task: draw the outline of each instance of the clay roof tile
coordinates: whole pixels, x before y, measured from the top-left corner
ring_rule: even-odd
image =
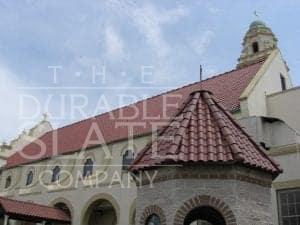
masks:
[[[146,146],[137,157],[130,168],[131,172],[148,169],[158,166],[163,166],[167,164],[174,164],[192,162],[202,163],[211,162],[228,162],[232,164],[240,164],[260,169],[278,176],[281,171],[277,164],[268,156],[264,152],[251,138],[224,108],[218,103],[210,92],[203,90],[191,94],[183,105],[190,112],[187,114],[185,109],[181,110],[171,119],[169,123],[158,136],[154,143],[158,143],[155,147],[156,155],[151,154],[153,149],[151,144]],[[165,136],[169,131],[174,129],[173,124],[179,123],[180,129],[177,130],[174,141],[165,143]],[[175,161],[170,161],[171,156],[179,159]],[[185,120],[180,120],[182,114],[185,114]],[[200,132],[193,127],[202,127]],[[168,158],[163,158],[163,155],[168,155]],[[155,157],[160,156],[158,161]]]
[[[187,108],[182,104],[192,91],[195,91],[202,87],[213,92],[216,98],[224,104],[225,108],[233,112],[239,109],[240,103],[239,97],[251,81],[257,72],[262,67],[263,61],[244,68],[231,71],[208,79],[201,82],[197,82],[138,102],[88,119],[77,122],[49,132],[42,136],[38,140],[27,145],[21,151],[17,152],[7,159],[7,168],[31,163],[35,161],[49,158],[55,155],[69,154],[82,149],[87,138],[91,127],[95,125],[100,129],[104,139],[98,140],[95,134],[92,135],[92,140],[97,140],[98,145],[110,143],[127,138],[131,135],[126,125],[120,126],[123,123],[138,123],[143,125],[134,127],[132,136],[140,136],[153,132],[152,124],[159,122],[167,122],[170,117],[178,110],[174,107],[164,107],[163,104],[167,99],[173,103],[178,103],[182,109],[186,110],[184,117],[193,120],[190,116],[192,112],[197,114],[197,118],[206,122],[204,123],[211,124],[209,115],[202,110],[208,110],[206,105],[197,105],[197,109],[204,114],[202,115],[194,111],[197,100],[197,96],[193,99],[193,103]],[[138,114],[130,119],[121,119],[121,115],[131,116],[137,112],[133,109],[138,109]],[[207,104],[213,106],[212,100],[207,96]],[[198,123],[198,128],[201,133],[201,128]],[[43,143],[44,150],[39,143]],[[96,144],[87,147],[97,146]],[[214,110],[212,106],[210,110]],[[187,126],[183,123],[183,127]]]

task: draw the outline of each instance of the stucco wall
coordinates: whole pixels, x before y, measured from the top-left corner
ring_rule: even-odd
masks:
[[[300,145],[293,145],[289,146],[283,148],[275,149],[270,152],[270,155],[280,164],[284,171],[284,173],[280,174],[274,181],[272,185],[272,209],[275,220],[275,225],[279,225],[278,218],[278,212],[277,191],[280,190],[289,189],[300,188],[300,175],[299,171],[300,153]]]
[[[122,170],[122,156],[126,149],[133,149],[137,151],[143,148],[149,140],[150,136],[134,138],[132,143],[127,140],[118,142],[107,146],[111,154],[111,159],[105,159],[106,154],[102,147],[95,148],[82,152],[64,156],[59,156],[52,159],[38,162],[31,165],[22,166],[10,169],[4,170],[1,177],[2,177],[0,184],[1,195],[22,200],[27,200],[47,205],[50,205],[60,199],[68,202],[72,209],[73,224],[83,224],[83,215],[88,205],[92,203],[91,199],[97,200],[103,198],[111,202],[115,201],[118,209],[118,224],[127,225],[133,213],[133,207],[136,196],[136,187],[134,181],[128,178],[128,173]],[[94,158],[94,174],[99,174],[83,180],[77,177],[77,171],[82,172],[85,159],[90,157]],[[51,171],[55,165],[60,165],[62,170],[59,184],[51,183],[51,173],[46,173],[45,176],[40,176],[47,170]],[[32,185],[26,186],[27,175],[30,170],[34,170],[34,179]],[[12,178],[12,185],[7,189],[5,189],[5,180],[9,174]]]
[[[287,124],[295,129],[300,132],[300,87],[298,87],[286,91],[274,94],[267,96],[267,107],[268,115],[274,117],[279,118],[285,121]]]
[[[276,49],[269,57],[262,67],[258,72],[257,77],[250,84],[248,88],[250,92],[244,96],[248,98],[243,98],[242,94],[242,102],[241,106],[243,115],[244,117],[251,116],[266,116],[268,115],[267,111],[266,96],[276,92],[280,92],[282,89],[281,85],[280,74],[285,77],[286,81],[286,88],[292,88],[292,83],[289,76],[286,66],[281,56],[280,52]]]
[[[280,146],[285,146],[293,144],[300,142],[300,136],[295,130],[290,127],[284,122],[278,119],[261,117],[252,116],[238,120],[238,121],[246,130],[258,144],[263,143],[268,149],[273,148],[277,148]]]

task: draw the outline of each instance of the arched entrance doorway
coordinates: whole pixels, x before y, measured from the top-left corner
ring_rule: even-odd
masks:
[[[110,225],[116,225],[117,223],[117,216],[116,211],[111,203],[107,200],[101,199],[102,200],[97,200],[90,205],[87,210],[85,215],[85,219],[84,219],[87,225],[97,225],[101,224]]]
[[[218,211],[211,207],[207,206],[201,206],[190,211],[187,215],[184,220],[184,225],[226,225],[225,219],[223,217]]]

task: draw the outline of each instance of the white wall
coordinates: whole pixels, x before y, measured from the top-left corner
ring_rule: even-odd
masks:
[[[283,92],[274,94],[267,97],[267,104],[268,114],[269,116],[279,118],[286,122],[288,125],[300,132],[300,87],[298,87]]]
[[[269,56],[274,58],[268,59],[265,64],[269,63],[265,71],[258,71],[263,73],[261,77],[260,77],[255,86],[254,86],[247,99],[247,111],[248,111],[246,116],[267,116],[267,111],[266,96],[276,92],[280,92],[282,89],[281,85],[280,74],[282,74],[286,79],[286,84],[287,88],[292,88],[292,83],[288,71],[279,51],[277,51],[271,54],[275,54]],[[263,67],[260,69],[264,69]]]
[[[297,150],[297,146],[293,151],[289,153],[289,149],[285,149],[281,150],[282,153],[274,156],[274,158],[280,165],[284,172],[281,174],[274,180],[271,195],[272,193],[272,206],[274,218],[274,224],[277,225],[279,224],[278,219],[278,212],[277,191],[280,190],[289,189],[300,188],[300,174],[299,170],[300,158],[300,146],[298,146],[299,150]],[[276,152],[277,150],[273,151]]]

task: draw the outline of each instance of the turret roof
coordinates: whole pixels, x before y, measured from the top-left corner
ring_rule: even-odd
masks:
[[[277,175],[282,171],[279,167],[247,133],[230,114],[213,96],[209,91],[200,90],[192,92],[174,117],[170,120],[169,124],[160,131],[156,139],[146,146],[137,157],[130,168],[131,171],[144,170],[158,166],[179,164],[204,163],[238,164],[262,170]]]

